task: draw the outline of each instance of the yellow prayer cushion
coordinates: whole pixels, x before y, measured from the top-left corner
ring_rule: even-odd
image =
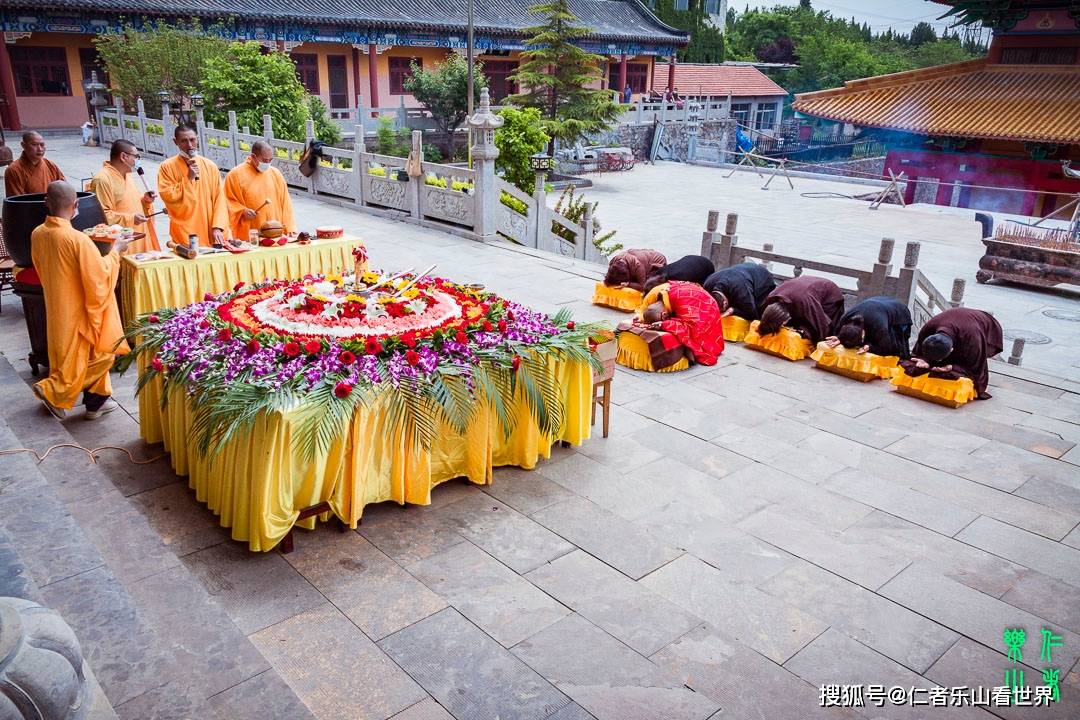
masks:
[[[618,353],[616,362],[630,369],[664,373],[684,370],[689,367],[689,360],[684,357],[671,366],[657,370],[653,366],[647,343],[639,336],[630,332],[620,332],[618,338]]]
[[[893,378],[892,383],[900,393],[946,406],[952,408],[957,408],[978,397],[971,378],[963,377],[954,380],[934,378],[927,374],[914,377],[907,375],[901,368]]]
[[[793,329],[783,327],[776,333],[764,336],[759,335],[758,330],[760,322],[756,320],[751,323],[748,331],[744,338],[746,345],[751,348],[793,361],[799,361],[810,355],[812,348],[810,341],[803,338]]]
[[[864,382],[880,378],[891,379],[899,370],[897,365],[899,358],[895,356],[880,356],[867,352],[860,355],[856,350],[843,347],[830,348],[825,341],[821,341],[810,355],[818,368],[846,376]]]
[[[742,342],[749,331],[750,325],[749,321],[738,316],[730,315],[723,318],[723,332],[724,340],[728,342]]]
[[[612,308],[618,310],[630,312],[635,311],[641,305],[643,297],[641,292],[630,288],[609,287],[598,281],[595,286],[591,303]]]

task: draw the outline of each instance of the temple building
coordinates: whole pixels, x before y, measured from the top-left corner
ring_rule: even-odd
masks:
[[[100,78],[106,77],[91,40],[98,33],[121,30],[126,23],[139,27],[156,20],[173,21],[199,20],[205,26],[224,23],[222,33],[231,39],[256,41],[290,54],[307,91],[322,98],[331,110],[358,107],[358,96],[366,108],[418,104],[402,88],[413,60],[425,67],[437,65],[450,51],[464,54],[467,43],[467,3],[447,0],[341,0],[330,4],[319,0],[223,0],[211,3],[190,0],[5,0],[0,15],[4,41],[0,46],[0,119],[6,129],[76,127],[92,115],[83,85],[96,70]],[[620,89],[630,82],[644,93],[652,89],[654,65],[667,63],[673,73],[675,51],[689,43],[688,34],[661,22],[638,0],[570,0],[570,8],[592,33],[581,42],[581,47],[605,57],[615,71],[602,73],[605,87],[611,77]],[[475,0],[474,44],[495,100],[517,91],[509,77],[517,68],[519,53],[525,49],[526,29],[537,24],[537,18],[526,11],[529,3],[516,0]]]
[[[885,172],[905,173],[909,181],[904,199],[1041,217],[1071,201],[1064,193],[1080,193],[1080,182],[1064,176],[1061,161],[1080,160],[1080,6],[1070,0],[1002,1],[996,0],[948,0],[940,3],[954,7],[949,12],[964,23],[983,23],[995,32],[986,58],[848,82],[844,87],[797,95],[793,107],[800,114],[872,129],[888,143]]]

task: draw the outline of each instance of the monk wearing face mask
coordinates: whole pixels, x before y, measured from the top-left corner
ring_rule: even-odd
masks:
[[[281,172],[271,164],[274,156],[273,148],[267,142],[259,140],[253,143],[250,156],[242,163],[228,172],[225,179],[224,188],[233,237],[239,240],[248,239],[250,229],[258,230],[266,221],[275,220],[281,223],[286,233],[296,233],[296,226],[291,201],[285,180]]]
[[[118,224],[146,234],[144,238],[134,242],[128,247],[128,252],[134,253],[161,250],[153,222],[149,221],[156,194],[149,191],[140,191],[133,176],[140,164],[141,154],[134,144],[126,140],[115,140],[111,147],[110,158],[92,180],[90,188],[96,195],[105,213],[106,221],[111,224]]]

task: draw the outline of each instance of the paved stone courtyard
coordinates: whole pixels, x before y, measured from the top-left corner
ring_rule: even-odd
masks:
[[[77,450],[59,449],[38,466],[28,454],[0,458],[0,595],[24,595],[57,609],[74,628],[104,694],[94,718],[301,719],[678,718],[1076,718],[1080,703],[1080,386],[1033,370],[993,363],[990,400],[951,411],[818,371],[730,345],[718,365],[666,376],[617,371],[609,439],[595,437],[580,448],[558,449],[533,472],[502,468],[486,488],[451,480],[434,492],[431,507],[369,506],[358,532],[339,533],[331,524],[297,535],[294,554],[252,554],[233,540],[163,459],[136,466],[120,453],[105,450],[96,466]],[[570,305],[580,318],[622,317],[588,305],[595,268],[475,242],[296,197],[296,209],[305,224],[336,222],[365,237],[374,262],[390,268],[439,263],[439,271],[547,310]],[[27,338],[16,299],[7,294],[0,320],[0,448],[116,444],[145,459],[161,453],[139,441],[131,374],[117,380],[117,398],[126,410],[90,424],[75,416],[60,424],[41,410],[28,389]],[[1025,627],[1026,684],[1040,683],[1039,630],[1049,626],[1064,639],[1052,663],[1061,669],[1062,702],[1050,708],[819,708],[820,684],[998,686],[1010,666],[1001,634],[1006,627]],[[51,157],[73,177],[88,177],[105,153],[51,138]],[[664,210],[667,241],[697,248],[705,212]],[[605,194],[601,208],[608,225],[644,239],[638,223]],[[1075,302],[1047,294],[1041,302],[1075,308]],[[1003,297],[1027,297],[1027,292],[1002,287]],[[655,173],[706,169],[657,166]]]

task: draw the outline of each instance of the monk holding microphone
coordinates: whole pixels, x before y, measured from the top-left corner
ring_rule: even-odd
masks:
[[[175,244],[187,246],[189,235],[197,235],[201,247],[223,246],[229,225],[228,209],[219,169],[212,161],[198,154],[198,134],[191,125],[178,125],[174,132],[174,141],[179,151],[177,155],[163,162],[159,167],[158,182],[159,193],[170,218],[170,237]]]

